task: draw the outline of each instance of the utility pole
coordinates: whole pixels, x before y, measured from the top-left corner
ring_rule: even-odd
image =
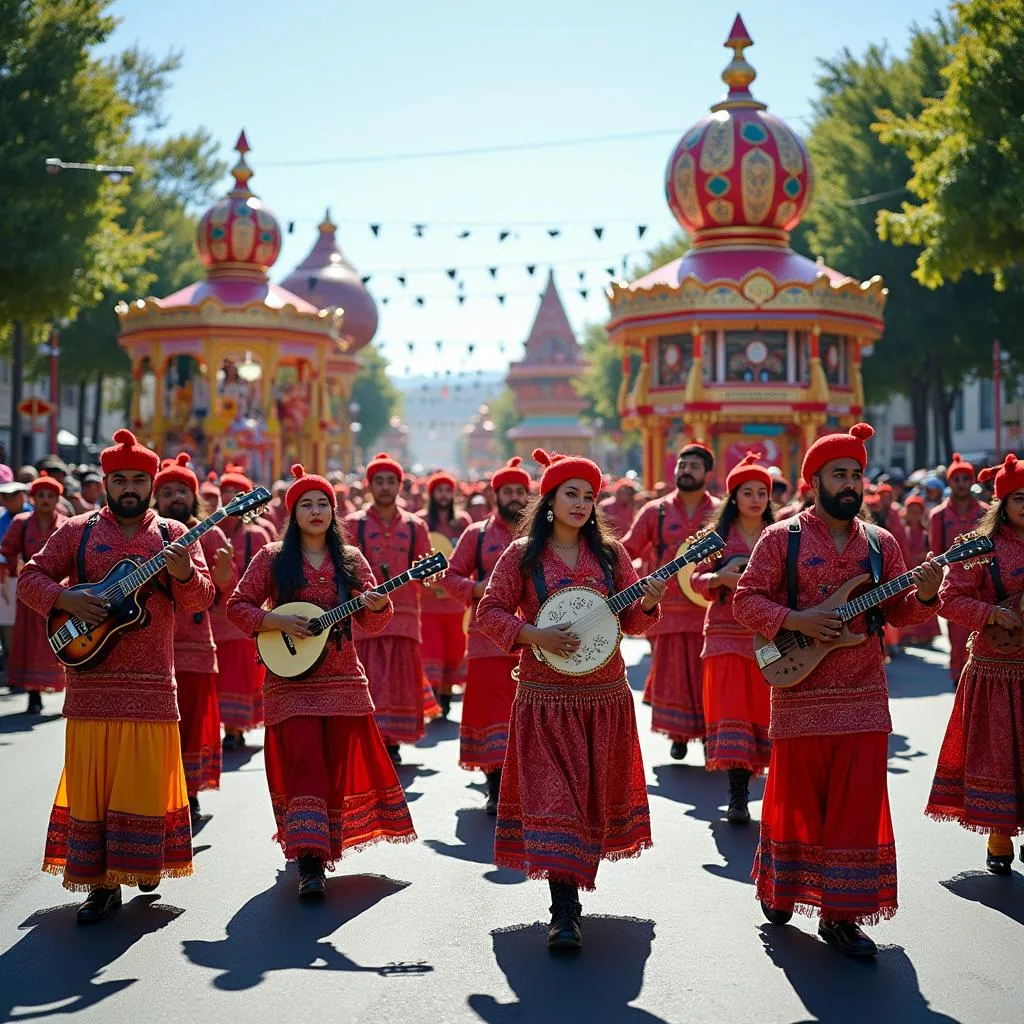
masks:
[[[994,463],[998,465],[1001,461],[1003,456],[1002,439],[1002,360],[1001,343],[996,339],[993,343],[993,401],[994,423],[994,436],[995,454]]]
[[[22,400],[22,386],[24,355],[24,346],[23,325],[21,320],[15,320],[13,325],[12,352],[10,455],[12,466],[15,470],[24,464],[21,415],[18,411],[18,407]]]

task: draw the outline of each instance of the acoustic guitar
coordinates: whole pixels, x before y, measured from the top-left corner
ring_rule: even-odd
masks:
[[[782,629],[772,641],[758,633],[754,639],[755,660],[770,685],[777,688],[790,688],[807,678],[822,661],[838,649],[855,646],[863,642],[868,634],[855,633],[846,625],[860,615],[914,585],[911,572],[863,591],[872,580],[869,574],[861,574],[841,585],[817,607],[834,612],[844,625],[838,639],[824,642],[795,631]],[[989,537],[968,534],[957,538],[950,550],[933,559],[941,567],[981,556],[994,549]]]
[[[62,610],[53,609],[47,619],[47,632],[50,646],[58,660],[66,666],[81,670],[95,668],[111,651],[121,633],[127,629],[145,626],[150,618],[145,606],[150,593],[143,590],[166,566],[162,551],[141,564],[134,558],[121,559],[100,582],[79,584],[69,589],[103,598],[109,605],[107,616],[99,624],[92,626]],[[262,514],[271,499],[271,493],[261,486],[237,496],[226,506],[218,509],[174,542],[188,548],[226,517],[238,517],[247,522]]]
[[[1018,654],[1024,645],[1024,625],[1013,629],[1007,629],[997,624],[993,623],[982,628],[982,635],[987,646],[1001,654]],[[1019,616],[1024,616],[1024,593],[1006,599],[998,606],[1013,611]]]
[[[328,641],[333,627],[364,607],[359,597],[355,597],[326,612],[314,604],[307,602],[289,602],[275,607],[273,611],[286,615],[298,615],[307,619],[313,635],[309,637],[297,637],[280,630],[268,630],[259,632],[256,639],[260,658],[271,672],[282,678],[299,678],[312,672],[326,658]],[[388,594],[413,580],[424,581],[445,571],[449,565],[445,555],[435,550],[417,560],[409,570],[373,588],[373,593]]]

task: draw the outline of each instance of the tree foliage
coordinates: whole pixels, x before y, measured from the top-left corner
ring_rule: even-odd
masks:
[[[368,453],[380,437],[388,428],[391,417],[400,411],[400,394],[387,373],[388,361],[376,348],[367,345],[358,355],[361,369],[353,384],[352,400],[359,405],[358,421],[362,425],[358,443]]]
[[[495,426],[495,437],[501,459],[506,460],[514,454],[514,445],[507,433],[523,419],[517,408],[514,390],[506,386],[499,396],[488,403],[490,418]]]

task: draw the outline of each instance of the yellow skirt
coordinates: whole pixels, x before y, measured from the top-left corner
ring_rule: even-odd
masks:
[[[62,875],[65,889],[87,891],[100,886],[155,884],[163,877],[187,876],[193,873],[191,824],[177,722],[151,722],[71,720],[67,721],[65,763],[48,828],[43,871]]]

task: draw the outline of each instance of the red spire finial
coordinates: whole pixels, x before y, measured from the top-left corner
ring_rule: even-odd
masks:
[[[752,45],[753,41],[750,37],[740,14],[738,12],[730,30],[729,38],[724,45],[728,47],[734,47],[736,44],[740,44],[744,47]]]
[[[239,135],[234,148],[239,153],[244,155],[246,153],[250,151],[250,148],[244,129],[242,129]]]
[[[234,147],[239,154],[239,159],[231,172],[235,183],[231,193],[234,197],[248,197],[253,195],[247,184],[253,175],[245,159],[245,154],[251,150],[243,128]]]
[[[733,58],[722,74],[722,80],[730,87],[726,99],[710,108],[714,112],[742,107],[763,110],[767,107],[753,98],[749,88],[756,77],[756,71],[745,59],[743,51],[753,43],[740,15],[737,14],[724,46],[734,51]]]
[[[326,207],[323,221],[319,225],[319,233],[327,235],[334,235],[338,227],[332,222],[329,208]]]

